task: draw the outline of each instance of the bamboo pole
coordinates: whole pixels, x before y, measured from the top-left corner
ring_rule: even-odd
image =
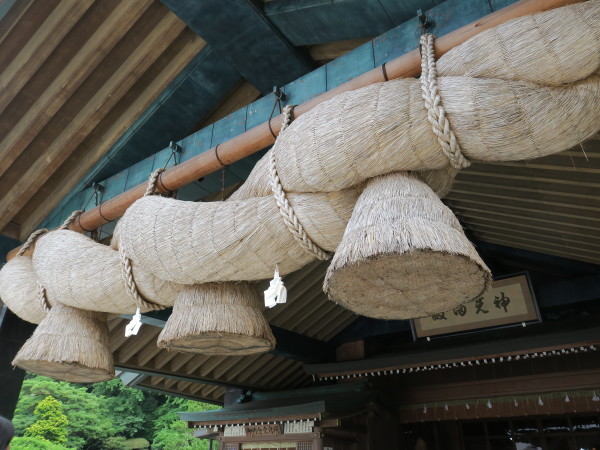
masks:
[[[435,50],[437,58],[481,32],[499,25],[509,20],[571,4],[578,3],[583,0],[521,0],[436,39]],[[280,130],[282,118],[280,115],[271,119],[271,127],[265,122],[219,145],[219,158],[226,165],[232,164],[273,144],[275,139],[271,133],[270,127],[276,135]],[[178,189],[220,169],[222,164],[216,159],[214,147],[162,173],[158,185],[159,190],[164,193]],[[143,196],[146,188],[145,183],[126,191],[81,215],[69,229],[79,232],[93,230],[110,221],[121,217],[132,203]],[[343,92],[354,90],[376,83],[385,81],[381,67],[377,67],[329,91],[323,93],[303,104],[296,106],[294,110],[295,117],[302,115],[321,103]],[[387,63],[386,68],[388,79],[419,76],[421,67],[420,51],[416,49]],[[19,247],[8,252],[7,260],[12,259],[18,251]]]

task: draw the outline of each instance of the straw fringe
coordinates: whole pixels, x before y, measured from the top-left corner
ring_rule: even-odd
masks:
[[[255,286],[249,283],[208,283],[201,285],[185,286],[180,293],[168,322],[158,338],[158,347],[214,355],[243,355],[269,351],[274,348],[275,341],[270,328],[262,313],[263,304]]]
[[[459,304],[473,299],[489,288],[491,281],[491,273],[464,234],[457,219],[428,186],[412,174],[398,173],[374,178],[370,181],[357,203],[344,235],[325,276],[324,289],[333,300],[359,314],[386,319],[403,319],[429,315],[450,309]]]
[[[109,334],[105,313],[81,310],[57,303],[53,307],[15,357],[12,364],[36,373],[71,382],[92,382],[105,381],[114,377],[114,365],[111,353],[109,349]]]

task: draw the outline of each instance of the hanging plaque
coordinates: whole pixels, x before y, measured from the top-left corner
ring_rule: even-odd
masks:
[[[413,327],[414,333],[417,338],[453,333],[524,322],[540,320],[539,312],[526,273],[516,276],[495,280],[490,291],[470,302],[459,306],[452,310],[426,317],[413,320]]]

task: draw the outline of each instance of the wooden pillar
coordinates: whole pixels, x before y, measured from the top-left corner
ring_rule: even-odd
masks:
[[[35,326],[20,319],[9,310],[6,305],[0,306],[0,415],[4,416],[8,418],[12,418],[18,399],[25,373],[22,369],[13,368],[11,362],[19,349],[30,336],[34,330]]]

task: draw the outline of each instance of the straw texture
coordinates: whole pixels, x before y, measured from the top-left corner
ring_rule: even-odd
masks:
[[[113,378],[115,374],[112,354],[109,349],[109,333],[105,313],[82,310],[59,304],[54,305],[48,314],[40,323],[29,340],[21,347],[12,364],[39,374],[66,381],[84,383],[105,381]]]
[[[510,21],[481,33],[442,56],[437,63],[440,93],[447,115],[464,155],[472,161],[507,161],[537,158],[568,149],[594,134],[600,127],[600,83],[597,71],[600,66],[600,1],[596,0],[552,10]],[[297,118],[275,144],[276,162],[283,187],[286,192],[316,192],[341,190],[374,176],[396,171],[420,171],[445,167],[448,163],[428,122],[419,80],[401,79],[373,85],[337,96]],[[270,153],[261,159],[234,198],[270,195],[267,177]]]
[[[134,263],[162,279],[183,284],[197,284],[216,281],[257,280],[271,277],[277,263],[281,273],[289,273],[316,259],[299,245],[282,219],[276,202],[270,197],[255,198],[239,201],[197,203],[152,196],[139,199],[129,208],[118,224],[114,236]],[[305,230],[314,242],[324,250],[333,251],[340,242],[344,229],[360,191],[358,187],[338,192],[310,194],[289,195],[288,199]]]
[[[31,258],[28,256],[16,256],[5,264],[0,272],[0,298],[18,317],[29,322],[37,324],[46,316],[46,311],[42,306],[39,297],[37,277],[33,269]]]
[[[396,173],[373,178],[368,184],[357,203],[342,240],[326,273],[324,289],[332,300],[361,315],[386,319],[405,319],[429,315],[449,310],[458,305],[480,296],[491,284],[491,273],[464,234],[458,221],[450,209],[445,206],[431,189],[414,175],[403,173]]]
[[[275,341],[270,328],[262,313],[262,300],[254,285],[250,283],[208,283],[201,285],[184,286],[176,302],[172,313],[158,339],[158,347],[213,355],[243,355],[271,351],[274,347]]]
[[[102,311],[120,314],[130,313],[136,309],[136,302],[129,296],[127,284],[123,278],[119,253],[76,232],[67,230],[58,230],[46,234],[37,241],[33,257],[33,266],[39,282],[46,288],[49,300],[52,304],[59,302],[69,306],[95,311]],[[143,298],[166,307],[173,304],[181,286],[160,280],[134,264],[133,269],[133,276],[139,291]]]

